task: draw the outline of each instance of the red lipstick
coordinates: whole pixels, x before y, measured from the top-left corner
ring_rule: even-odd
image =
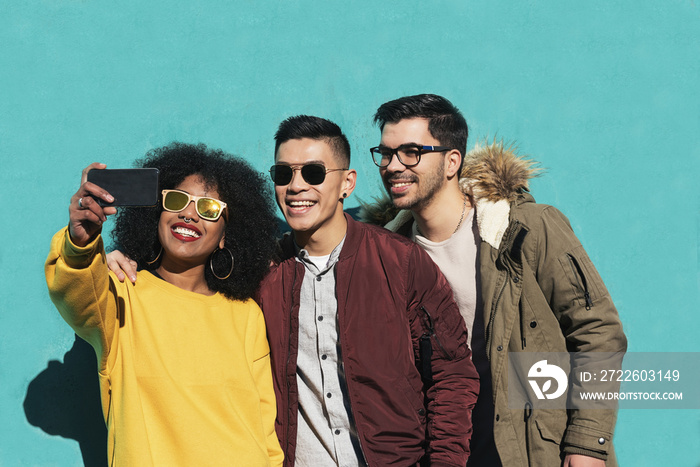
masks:
[[[183,222],[179,222],[172,225],[171,228],[171,232],[174,237],[181,241],[188,242],[192,242],[197,240],[201,237],[202,233],[196,227],[191,224],[181,223]]]

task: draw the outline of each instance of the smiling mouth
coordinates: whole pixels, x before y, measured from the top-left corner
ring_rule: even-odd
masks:
[[[173,226],[171,230],[176,237],[182,237],[183,240],[195,240],[201,238],[201,233],[195,230],[181,226]]]
[[[291,209],[300,210],[308,208],[313,206],[318,203],[314,201],[302,200],[304,201],[288,201],[287,204]]]
[[[409,188],[416,181],[405,179],[397,179],[391,180],[391,179],[386,181],[387,187],[391,195],[396,196],[402,196],[406,193]]]

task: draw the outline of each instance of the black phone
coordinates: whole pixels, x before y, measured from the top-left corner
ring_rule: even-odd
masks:
[[[145,207],[156,205],[159,197],[158,186],[159,170],[155,168],[140,168],[136,169],[91,169],[87,175],[87,180],[108,191],[115,198],[111,204],[99,199],[97,200],[101,206],[128,207],[134,207],[138,206]]]

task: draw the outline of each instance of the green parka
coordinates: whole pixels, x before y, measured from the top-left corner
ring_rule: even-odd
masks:
[[[564,215],[552,206],[537,204],[528,192],[528,181],[535,173],[532,162],[518,157],[500,142],[471,150],[466,156],[459,184],[473,199],[481,239],[479,254],[480,280],[486,336],[486,349],[490,364],[493,384],[494,416],[494,438],[503,466],[557,466],[566,453],[582,454],[606,460],[606,465],[617,465],[612,444],[616,414],[614,410],[509,409],[507,396],[509,352],[625,352],[627,343],[617,311],[602,280]],[[363,216],[367,221],[381,222],[393,217],[386,227],[409,237],[413,220],[410,211],[394,211],[385,203],[375,206],[366,206]]]

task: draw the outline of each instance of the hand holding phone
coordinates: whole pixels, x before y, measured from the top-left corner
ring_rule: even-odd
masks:
[[[87,181],[89,172],[96,169],[103,170],[107,165],[100,163],[92,163],[82,171],[80,188],[72,197],[69,206],[69,233],[71,241],[79,247],[87,246],[101,231],[102,225],[109,215],[116,214],[116,208],[112,207],[103,208],[96,200],[101,199],[107,203],[113,202],[114,198],[104,189]]]
[[[107,191],[114,198],[111,203],[99,198],[95,198],[101,206],[127,207],[152,206],[156,205],[158,201],[158,182],[159,170],[154,168],[140,168],[136,169],[116,169],[90,170],[87,174],[87,181],[92,183]]]
[[[100,233],[107,216],[115,214],[117,206],[152,206],[156,204],[158,199],[158,169],[127,169],[107,170],[105,164],[94,163],[83,170],[80,189],[72,196],[69,210],[70,218],[69,231],[72,241],[78,246],[84,246],[91,242]]]

